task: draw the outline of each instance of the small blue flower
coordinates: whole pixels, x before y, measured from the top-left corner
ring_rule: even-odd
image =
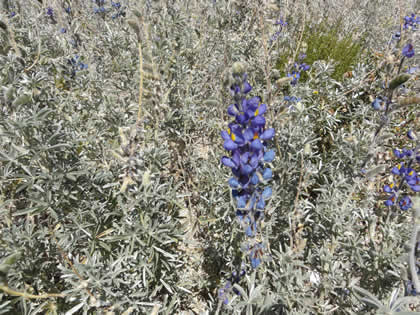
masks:
[[[407,210],[412,207],[412,203],[411,199],[407,196],[406,196],[402,198],[399,203],[400,209],[405,211],[406,210]]]
[[[274,150],[270,150],[264,153],[264,157],[263,158],[265,162],[271,162],[273,161],[275,157],[275,153]]]
[[[402,52],[403,56],[406,56],[404,57],[410,58],[414,56],[414,54],[415,54],[413,45],[410,43],[407,44],[407,45],[403,47]]]
[[[396,199],[396,195],[394,194],[393,194],[388,198],[390,199],[388,199],[384,202],[386,206],[391,206],[395,204]]]
[[[264,180],[268,180],[272,178],[272,170],[270,168],[266,168],[263,173],[262,175]]]
[[[416,134],[411,130],[410,129],[407,133],[408,138],[411,140],[416,140],[417,138]]]
[[[231,168],[235,168],[239,166],[230,158],[225,156],[223,158],[222,156],[221,163],[224,165]]]
[[[119,2],[114,2],[111,0],[111,3],[112,7],[117,8],[117,9],[121,8],[121,3]]]
[[[271,140],[274,136],[275,132],[274,128],[270,128],[266,130],[260,135],[260,139],[265,140]]]
[[[403,167],[404,163],[401,163],[396,166],[392,168],[391,173],[395,175],[400,175],[404,174],[405,170],[404,165]]]
[[[420,190],[420,178],[417,173],[413,170],[412,172],[407,175],[406,174],[406,179],[407,183],[414,192],[419,192]]]
[[[251,248],[250,252],[249,256],[250,254],[251,265],[253,269],[257,268],[261,263],[262,262],[263,252],[264,245],[261,243],[257,243]]]
[[[372,106],[374,110],[378,110],[377,111],[382,109],[383,105],[384,102],[379,98],[374,98],[376,99],[372,102]]]
[[[298,60],[304,60],[305,59],[307,55],[304,53],[300,53],[298,57]]]
[[[409,16],[405,16],[404,19],[403,29],[407,29],[411,27],[413,31],[417,29],[417,25],[420,24],[420,17],[415,17],[417,16],[413,13]]]
[[[299,65],[299,70],[302,71],[308,71],[310,68],[310,66],[305,63],[303,63]]]
[[[399,32],[397,32],[393,35],[393,39],[399,40],[401,37],[401,33]]]
[[[269,199],[272,195],[272,189],[270,187],[266,187],[263,191],[262,193],[262,197],[265,199]]]
[[[274,25],[278,25],[285,26],[288,24],[287,22],[283,21],[284,20],[280,18],[280,19],[275,22]]]
[[[53,14],[53,9],[50,7],[49,6],[46,10],[46,14],[51,17],[52,17],[54,13]]]
[[[403,148],[402,152],[403,156],[411,157],[413,153],[413,151],[409,149]]]
[[[294,71],[292,73],[288,73],[287,76],[292,78],[293,80],[291,82],[292,85],[296,85],[298,80],[299,80],[300,76],[300,72]]]
[[[94,8],[94,13],[97,14],[103,13],[107,10],[105,8],[101,6],[102,7],[96,8]]]
[[[383,192],[389,193],[393,193],[394,190],[393,189],[394,184],[390,184],[392,185],[385,185],[383,190],[385,191]]]
[[[67,32],[66,28],[62,28],[59,30],[61,31],[59,32],[63,34]]]
[[[256,206],[258,210],[264,210],[266,203],[265,205],[265,200],[261,197],[258,202]]]
[[[240,184],[238,180],[235,178],[233,177],[229,179],[229,183],[228,181],[230,187],[234,189],[235,189],[239,188]]]

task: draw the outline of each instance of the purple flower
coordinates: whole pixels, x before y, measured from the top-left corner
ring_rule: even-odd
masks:
[[[393,183],[389,185],[385,185],[383,190],[385,191],[383,192],[389,193],[393,193],[394,191],[394,185]]]
[[[121,3],[119,2],[114,2],[111,0],[111,5],[117,9],[120,9],[121,7]]]
[[[265,151],[263,158],[265,162],[272,162],[274,159],[275,155],[274,150],[270,150],[266,152]]]
[[[261,263],[262,262],[262,258],[264,254],[263,249],[264,249],[264,245],[261,243],[257,243],[250,249],[250,253],[249,254],[251,262],[251,265],[253,269],[257,268]]]
[[[411,140],[416,140],[417,138],[416,134],[411,130],[410,129],[407,133],[408,138]]]
[[[384,102],[379,98],[375,98],[375,99],[372,103],[372,105],[373,109],[378,111],[379,109],[380,111],[383,106]]]
[[[412,203],[411,199],[407,196],[406,196],[402,198],[399,203],[400,209],[405,211],[406,210],[407,210],[412,207]]]
[[[280,19],[275,22],[274,25],[278,25],[285,26],[288,24],[287,22],[283,21],[284,20],[280,18]]]
[[[53,15],[53,9],[50,7],[48,7],[46,11],[46,14],[50,17],[54,16]]]
[[[389,197],[390,198],[386,200],[385,203],[386,206],[391,206],[395,204],[396,199],[396,195],[394,194],[393,194]]]
[[[403,47],[402,52],[403,56],[408,57],[406,58],[410,58],[413,57],[415,53],[414,50],[413,45],[410,43],[407,44],[407,45]]]
[[[405,16],[404,19],[403,29],[407,29],[411,27],[413,29],[411,30],[416,30],[417,26],[417,24],[420,24],[420,17],[415,17],[417,16],[413,13],[409,16]]]
[[[393,39],[399,40],[401,37],[401,33],[399,32],[397,32],[393,35]]]
[[[291,82],[292,85],[296,85],[298,80],[299,80],[300,76],[300,72],[294,71],[292,73],[288,73],[287,76],[292,78],[293,80]]]
[[[267,111],[267,105],[261,102],[261,98],[257,96],[247,97],[252,88],[247,79],[247,75],[239,71],[241,67],[234,67],[234,84],[229,88],[233,98],[233,103],[228,106],[227,112],[233,119],[226,130],[221,131],[221,136],[224,141],[223,146],[229,152],[229,156],[222,156],[221,163],[231,169],[233,175],[228,182],[232,190],[232,195],[236,202],[237,209],[236,214],[237,219],[246,237],[250,240],[248,244],[255,243],[255,239],[259,233],[260,222],[264,216],[264,209],[266,205],[266,200],[272,196],[272,189],[266,185],[273,175],[271,169],[264,164],[273,161],[275,156],[274,150],[268,150],[269,141],[273,139],[275,134],[274,128],[267,128],[265,115]],[[249,256],[252,267],[256,268],[262,262],[257,245]]]
[[[94,13],[97,14],[103,13],[107,10],[102,6],[98,8],[94,8]]]
[[[404,165],[403,167],[404,163],[401,163],[396,166],[392,168],[391,173],[395,175],[400,175],[404,174],[405,170]]]

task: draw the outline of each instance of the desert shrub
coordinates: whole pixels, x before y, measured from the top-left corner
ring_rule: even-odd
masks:
[[[268,314],[375,313],[376,309],[358,299],[367,292],[355,289],[354,284],[373,293],[380,303],[386,303],[395,288],[404,288],[408,281],[405,245],[410,238],[412,213],[400,210],[397,199],[392,207],[383,204],[391,198],[383,189],[398,159],[391,150],[415,145],[400,135],[418,127],[415,103],[419,88],[415,70],[405,81],[398,77],[409,68],[398,67],[405,42],[388,44],[400,17],[410,11],[410,2],[367,1],[366,6],[357,1],[266,2],[252,1],[4,1],[0,5],[0,314]],[[275,136],[265,140],[275,151],[275,159],[266,163],[272,172],[272,197],[266,200],[256,236],[265,247],[251,255],[243,245],[248,236],[238,221],[236,196],[227,182],[233,174],[221,164],[221,157],[227,154],[220,134],[233,119],[226,111],[232,103],[232,64],[242,64],[252,90],[249,97],[258,96],[267,106],[265,125],[275,129]],[[306,42],[307,62],[311,66],[294,85],[284,78],[296,60]],[[405,59],[403,66],[416,67],[416,56]],[[385,98],[391,99],[395,110],[385,112]],[[411,39],[417,52],[415,30],[404,36]],[[363,51],[376,51],[369,58],[359,53]],[[327,26],[333,20],[340,20],[330,31]],[[356,27],[364,25],[363,38]],[[382,124],[379,137],[372,136]],[[352,76],[341,75],[352,69]],[[218,296],[224,287],[227,295]]]
[[[350,71],[360,62],[363,52],[366,47],[363,41],[363,37],[356,38],[357,32],[343,33],[342,21],[338,20],[331,24],[328,22],[323,22],[319,24],[309,24],[304,26],[302,37],[302,43],[300,43],[301,53],[305,54],[304,62],[311,66],[315,61],[322,60],[334,62],[334,71],[331,76],[334,80],[343,81],[343,75]],[[289,70],[285,68],[294,51],[290,54],[282,54],[276,64],[276,68],[283,74],[287,74]],[[301,78],[306,81],[308,76],[304,73]]]

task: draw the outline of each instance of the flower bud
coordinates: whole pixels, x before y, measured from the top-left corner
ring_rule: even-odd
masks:
[[[128,20],[127,21],[128,25],[134,30],[136,34],[139,41],[140,41],[141,36],[140,29],[140,28],[136,20],[130,19]]]
[[[242,76],[242,75],[245,71],[245,67],[243,63],[239,62],[235,62],[232,66],[232,74],[235,76]]]

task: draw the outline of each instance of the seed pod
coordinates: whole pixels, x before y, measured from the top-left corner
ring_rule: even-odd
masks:
[[[419,96],[407,97],[403,97],[398,99],[398,104],[401,106],[409,105],[414,104],[419,104],[420,102],[420,96],[418,95]]]
[[[208,99],[204,101],[203,104],[206,105],[212,106],[216,106],[220,103],[217,100],[213,99]]]
[[[407,74],[402,74],[393,79],[389,85],[389,87],[391,90],[395,89],[406,82],[407,81],[411,78],[411,76]]]

